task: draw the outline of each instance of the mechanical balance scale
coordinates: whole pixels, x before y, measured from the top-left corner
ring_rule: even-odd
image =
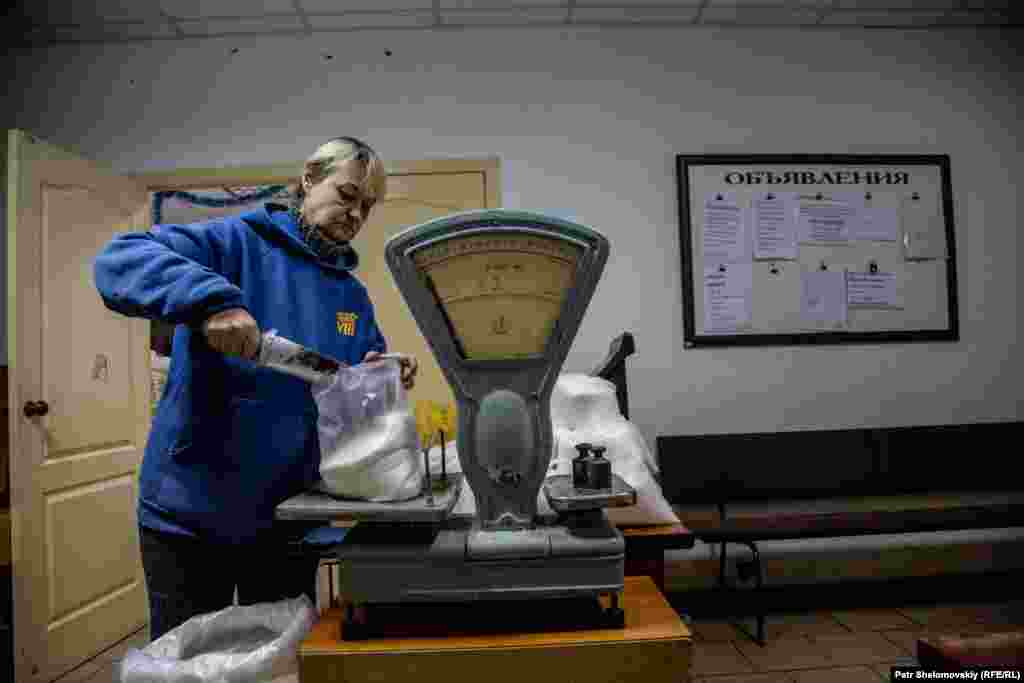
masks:
[[[615,474],[608,489],[576,488],[571,477],[546,477],[553,450],[549,398],[610,252],[607,239],[589,228],[545,215],[507,210],[490,210],[452,215],[412,227],[387,241],[386,260],[395,281],[455,395],[458,413],[457,450],[463,476],[448,477],[448,486],[428,494],[429,474],[423,496],[399,503],[373,503],[332,498],[321,492],[309,492],[283,502],[276,510],[279,519],[359,521],[334,551],[341,564],[341,591],[346,603],[344,639],[358,639],[373,633],[366,618],[356,618],[357,607],[419,603],[461,603],[498,600],[584,599],[597,606],[599,596],[610,595],[610,607],[598,607],[584,619],[589,627],[623,627],[625,618],[617,602],[624,585],[624,539],[605,517],[603,508],[635,504],[637,493]],[[470,485],[476,501],[475,519],[451,516],[462,484]],[[537,497],[542,487],[554,516],[539,515]]]

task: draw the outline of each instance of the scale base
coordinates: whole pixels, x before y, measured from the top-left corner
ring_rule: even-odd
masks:
[[[588,598],[566,598],[541,601],[527,600],[513,602],[503,601],[420,603],[380,603],[357,605],[346,603],[342,619],[341,640],[352,641],[374,639],[438,637],[439,615],[443,615],[444,637],[506,634],[556,632],[625,628],[625,612],[619,605],[619,593],[612,593],[610,599]],[[500,613],[500,622],[494,617]]]
[[[413,629],[418,620],[437,620],[438,615],[479,614],[508,614],[510,626],[522,630],[561,628],[623,628],[626,621],[617,600],[624,586],[624,543],[621,533],[609,524],[603,513],[574,515],[524,531],[482,531],[469,520],[448,520],[442,525],[361,523],[354,528],[335,552],[341,564],[341,592],[347,603],[342,639],[355,640],[390,632],[382,624],[408,624]],[[609,596],[609,606],[601,605],[600,596]],[[409,606],[408,616],[395,616]],[[562,616],[551,608],[563,610]]]

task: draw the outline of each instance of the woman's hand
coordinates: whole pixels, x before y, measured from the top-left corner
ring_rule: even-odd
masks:
[[[411,356],[402,356],[400,359],[402,382],[405,389],[410,390],[414,387],[416,374],[418,370],[418,364],[415,358]]]
[[[404,355],[399,357],[401,372],[401,379],[403,386],[406,390],[410,390],[414,387],[415,381],[415,377],[418,371],[418,363],[414,357]],[[370,362],[382,355],[376,351],[370,351],[363,357],[363,362]]]
[[[224,354],[235,355],[250,360],[254,360],[260,348],[261,336],[258,324],[248,311],[243,308],[233,308],[216,313],[203,323],[202,329],[210,346],[215,350]]]

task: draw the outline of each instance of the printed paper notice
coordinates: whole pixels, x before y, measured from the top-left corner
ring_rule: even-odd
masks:
[[[895,273],[887,272],[848,272],[846,277],[847,287],[847,299],[849,307],[860,308],[900,309],[904,306],[900,296],[899,282]]]
[[[750,245],[743,208],[732,195],[722,193],[714,193],[707,196],[704,203],[703,243],[703,262],[709,265],[718,264],[750,261]]]
[[[909,198],[903,203],[902,214],[902,224],[904,255],[907,260],[923,260],[945,258],[947,254],[945,228],[937,204],[924,198],[917,199]]]
[[[794,196],[768,194],[757,197],[752,202],[752,229],[754,237],[754,256],[758,259],[797,259],[796,217]]]
[[[850,238],[850,226],[857,216],[857,206],[847,201],[825,197],[819,199],[815,196],[800,196],[797,218],[799,241],[803,243],[830,245],[842,245],[847,243]]]
[[[851,223],[850,238],[857,240],[866,241],[899,242],[901,230],[900,213],[896,207],[880,205],[876,202],[868,201],[858,212],[857,220]]]
[[[750,303],[753,278],[753,264],[732,264],[724,266],[704,267],[704,329],[706,333],[733,331],[750,326],[751,314]]]
[[[801,301],[801,315],[806,323],[817,328],[836,329],[845,327],[847,322],[847,312],[846,273],[841,270],[835,270],[816,271],[803,271],[801,277],[802,290]]]
[[[751,302],[751,330],[757,332],[783,334],[804,329],[801,313],[801,273],[803,269],[799,263],[787,262],[767,262],[759,261],[754,263],[754,281],[757,285],[752,289]]]

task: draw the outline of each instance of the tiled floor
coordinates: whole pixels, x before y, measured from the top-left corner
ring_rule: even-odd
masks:
[[[149,642],[149,629],[146,627],[72,671],[57,679],[61,683],[108,683],[120,681],[120,673],[119,664],[130,648],[144,648]]]
[[[767,624],[767,645],[757,646],[734,622],[723,620],[695,620],[691,625],[695,640],[695,653],[692,673],[695,683],[806,683],[823,682],[876,683],[890,680],[890,666],[915,664],[916,639],[927,634],[960,634],[1015,630],[1024,626],[1024,602],[922,607],[828,611],[769,616]],[[752,620],[737,623],[752,634],[755,624]]]
[[[1024,627],[1024,602],[1008,603],[960,604],[923,607],[829,611],[770,616],[767,623],[767,645],[757,646],[734,622],[723,620],[695,620],[690,625],[694,633],[695,646],[692,679],[695,683],[874,683],[889,681],[890,666],[915,663],[914,654],[917,638],[928,633],[974,633],[1011,630]],[[148,640],[148,629],[144,629],[60,679],[58,683],[106,683],[119,681],[118,664],[130,647],[144,647]],[[752,633],[754,622],[737,622]]]

